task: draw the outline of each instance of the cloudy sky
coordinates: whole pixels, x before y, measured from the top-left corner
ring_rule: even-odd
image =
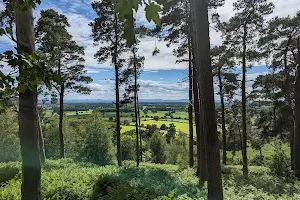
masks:
[[[35,20],[39,18],[41,10],[51,8],[67,16],[71,26],[67,29],[73,36],[74,40],[85,48],[86,69],[88,73],[94,80],[89,86],[93,91],[90,96],[75,94],[68,94],[65,99],[97,99],[114,100],[114,82],[113,84],[114,73],[113,68],[109,62],[100,65],[94,58],[94,54],[98,48],[93,45],[93,41],[91,37],[91,30],[88,25],[96,16],[90,5],[91,0],[42,0],[42,4],[38,6],[34,12]],[[139,82],[141,86],[140,95],[140,99],[188,99],[187,69],[186,63],[175,64],[176,58],[172,54],[172,49],[176,47],[167,48],[165,43],[161,41],[156,41],[153,38],[147,37],[142,39],[139,48],[139,53],[145,57],[144,71],[141,76]],[[298,11],[300,11],[300,5],[299,0],[271,0],[275,5],[274,13],[268,17],[281,16],[281,17],[289,15],[293,16]],[[226,5],[213,11],[219,12],[222,22],[227,20],[235,14],[232,9],[232,4],[235,0],[226,0]],[[248,80],[252,80],[260,74],[266,73],[267,69],[262,66],[254,66],[248,73]],[[13,48],[13,43],[5,36],[0,38],[0,52]],[[137,23],[147,26],[151,26],[145,18],[144,10],[140,9],[136,14]],[[210,34],[212,45],[218,45],[222,41],[219,33],[212,29]],[[152,56],[152,52],[155,46],[155,42],[161,53],[154,57]],[[4,9],[4,5],[0,3],[0,10]],[[3,68],[4,71],[9,69]],[[250,82],[248,85],[250,90]]]

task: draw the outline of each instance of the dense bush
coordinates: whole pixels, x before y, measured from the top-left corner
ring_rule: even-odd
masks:
[[[188,140],[186,133],[180,132],[179,133],[177,137],[176,135],[176,137],[172,143],[167,145],[166,151],[167,163],[170,164],[176,164],[181,167],[187,167],[188,165],[188,156],[187,156],[189,152],[188,151]]]
[[[83,134],[80,134],[84,137],[82,139],[78,144],[77,142],[77,146],[81,147],[79,151],[80,158],[83,160],[94,163],[103,165],[110,164],[113,162],[115,156],[114,155],[114,148],[112,142],[112,136],[113,134],[109,128],[108,130],[107,124],[97,115],[93,115],[91,118],[85,126],[85,130],[83,130]]]
[[[20,159],[20,144],[18,134],[18,126],[16,113],[10,109],[6,109],[3,113],[0,114],[0,125],[0,162],[16,161]]]
[[[127,135],[123,135],[121,138],[121,140],[122,158],[124,160],[135,160],[136,158],[136,141],[134,136]]]
[[[155,131],[150,140],[150,148],[152,156],[152,162],[157,163],[165,163],[166,161],[166,157],[165,153],[166,149],[166,140],[164,136],[158,131]]]
[[[290,164],[289,159],[284,151],[282,147],[282,142],[280,141],[275,141],[274,146],[274,153],[271,157],[271,159],[269,163],[269,166],[272,172],[277,175],[283,177],[290,177],[291,172],[290,171]]]

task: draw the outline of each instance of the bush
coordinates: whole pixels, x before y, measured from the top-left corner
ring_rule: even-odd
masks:
[[[155,131],[150,140],[150,148],[152,156],[152,161],[155,163],[162,163],[162,164],[166,162],[166,157],[165,153],[166,145],[166,141],[164,137],[159,131]]]
[[[20,159],[20,144],[18,134],[18,128],[17,117],[14,111],[7,109],[5,112],[0,114],[0,125],[0,162],[3,162],[16,161]]]
[[[113,162],[114,154],[114,150],[112,142],[112,133],[108,128],[105,122],[101,120],[99,116],[98,115],[94,115],[88,122],[85,127],[86,127],[84,134],[82,134],[83,137],[82,144],[78,143],[77,145],[83,146],[80,150],[80,157],[82,160],[94,163],[103,165],[110,164]]]
[[[123,135],[121,139],[122,158],[124,160],[135,160],[136,158],[136,149],[135,136],[125,135]]]
[[[279,176],[284,177],[288,177],[292,174],[290,172],[289,159],[282,148],[282,142],[280,141],[275,141],[274,144],[274,153],[271,157],[271,159],[269,165],[270,168],[273,173]]]
[[[125,126],[129,126],[130,124],[131,123],[127,120],[124,120],[124,124]]]
[[[187,156],[189,152],[188,151],[188,143],[187,138],[185,133],[181,132],[180,131],[178,135],[174,140],[174,142],[168,145],[167,146],[166,151],[167,163],[172,164],[176,164],[183,168],[187,167],[189,162],[189,157]]]
[[[160,130],[166,130],[167,128],[168,127],[164,124],[162,124],[160,128]]]

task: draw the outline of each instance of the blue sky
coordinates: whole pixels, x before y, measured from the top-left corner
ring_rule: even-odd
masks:
[[[91,37],[91,29],[87,24],[95,19],[95,14],[90,5],[92,1],[88,0],[42,0],[42,3],[34,12],[35,21],[39,18],[41,10],[52,8],[61,13],[67,16],[71,26],[67,29],[73,36],[74,40],[85,48],[85,57],[86,61],[85,65],[89,75],[93,78],[94,82],[88,85],[93,90],[91,95],[87,96],[76,94],[68,94],[65,99],[99,99],[114,100],[114,81],[113,83],[114,73],[113,68],[109,62],[102,64],[97,63],[93,56],[98,48],[93,45],[93,41]],[[177,46],[166,47],[166,43],[162,41],[155,41],[154,38],[146,37],[141,40],[139,47],[139,54],[145,57],[144,71],[141,76],[139,82],[141,86],[140,95],[141,99],[188,99],[188,83],[185,81],[187,76],[187,68],[186,63],[175,64],[176,58],[172,54],[172,49]],[[276,7],[273,14],[268,17],[293,15],[300,10],[299,0],[272,0]],[[222,21],[228,20],[234,13],[232,9],[233,0],[226,0],[225,6],[218,9],[217,11],[220,15]],[[267,73],[267,68],[263,67],[264,63],[253,63],[257,66],[248,71],[248,80],[252,80],[259,75]],[[12,49],[14,44],[5,36],[0,38],[0,51]],[[153,23],[149,24],[145,18],[145,14],[142,7],[135,15],[138,24],[143,24],[147,26],[153,25]],[[210,33],[212,45],[216,45],[221,44],[222,40],[221,35],[212,28]],[[160,51],[160,55],[153,57],[152,52],[155,46],[155,42]],[[249,92],[251,89],[251,82],[249,81],[247,86]],[[0,2],[0,11],[5,7]],[[8,72],[9,68],[4,68],[3,71]]]

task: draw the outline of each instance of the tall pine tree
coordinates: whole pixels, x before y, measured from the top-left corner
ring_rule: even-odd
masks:
[[[90,83],[92,80],[90,77],[85,75],[86,71],[84,68],[84,48],[80,46],[73,40],[71,35],[66,31],[69,24],[66,16],[60,14],[52,9],[41,11],[41,16],[36,25],[36,34],[37,42],[39,45],[39,49],[42,59],[46,66],[52,69],[60,78],[59,83],[52,82],[51,91],[59,95],[59,128],[60,154],[60,158],[65,158],[65,152],[63,130],[64,104],[64,96],[72,92],[84,94],[88,94],[92,91],[84,84]]]

